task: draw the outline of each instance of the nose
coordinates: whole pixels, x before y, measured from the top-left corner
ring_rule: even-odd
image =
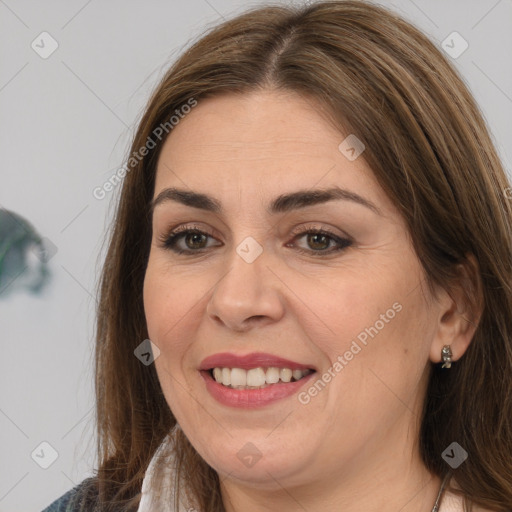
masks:
[[[280,280],[272,270],[271,263],[266,257],[264,251],[255,261],[248,263],[234,251],[230,267],[224,275],[216,284],[206,308],[208,316],[216,323],[237,332],[245,332],[256,326],[262,326],[278,321],[284,315],[284,301],[281,293],[282,285]]]

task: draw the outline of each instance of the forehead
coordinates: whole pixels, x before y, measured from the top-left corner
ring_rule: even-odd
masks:
[[[246,94],[229,94],[202,100],[175,126],[165,142],[158,160],[155,188],[155,196],[165,187],[175,186],[208,192],[216,191],[220,195],[235,191],[240,195],[252,191],[260,195],[268,193],[274,195],[278,191],[309,188],[339,186],[370,195],[382,194],[370,169],[362,157],[350,161],[338,147],[350,133],[343,133],[325,119],[321,111],[322,106],[315,100],[291,93],[265,91]]]
[[[243,157],[249,159],[274,158],[284,156],[321,156],[330,142],[326,137],[328,132],[337,140],[343,136],[333,127],[329,126],[319,113],[320,106],[312,99],[307,99],[294,93],[272,92],[268,91],[245,94],[231,94],[200,100],[197,106],[174,127],[164,146],[175,153],[177,149],[180,157],[202,159],[206,154],[223,159]]]

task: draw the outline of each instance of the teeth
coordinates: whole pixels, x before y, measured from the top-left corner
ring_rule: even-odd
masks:
[[[271,384],[279,383],[279,381],[287,383],[291,382],[292,378],[296,381],[310,374],[312,370],[292,370],[288,368],[282,368],[272,367],[266,368],[258,367],[248,370],[237,368],[213,368],[213,376],[215,381],[229,387],[240,389],[256,389],[265,387]]]
[[[284,382],[290,382],[293,374],[292,370],[285,368],[284,368],[280,370],[280,379]]]
[[[240,386],[241,387],[245,387],[247,384],[247,373],[245,370],[237,368],[233,368],[231,371],[231,386],[234,387]]]
[[[223,368],[222,371],[222,380],[215,378],[217,382],[222,382],[223,385],[228,386],[231,384],[231,370],[228,368]]]
[[[292,373],[292,375],[295,380],[299,380],[302,376],[302,371],[300,370],[293,370]]]
[[[246,372],[247,374],[246,385],[250,387],[260,387],[266,383],[266,375],[263,369],[261,367],[253,369]]]
[[[265,377],[266,382],[269,384],[277,383],[279,381],[280,377],[280,372],[279,368],[273,367],[271,367],[267,369],[267,371]]]
[[[214,368],[213,373],[213,375],[216,381],[218,382],[222,382],[223,380],[223,372],[221,368]]]

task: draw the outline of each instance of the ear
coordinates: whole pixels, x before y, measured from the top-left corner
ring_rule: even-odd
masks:
[[[471,254],[466,256],[466,261],[456,266],[459,278],[456,283],[448,289],[441,289],[438,294],[437,305],[439,314],[437,328],[432,342],[430,356],[431,361],[435,363],[442,362],[441,352],[444,345],[450,345],[452,353],[452,361],[457,361],[465,353],[473,338],[483,311],[483,299],[482,286],[478,264],[475,257]]]

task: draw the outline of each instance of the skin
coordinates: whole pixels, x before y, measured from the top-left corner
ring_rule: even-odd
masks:
[[[153,237],[144,286],[144,300],[149,336],[162,352],[154,362],[167,403],[196,450],[220,475],[223,499],[227,512],[322,510],[431,512],[441,481],[428,472],[421,461],[417,444],[420,414],[431,362],[440,362],[442,345],[451,344],[454,361],[463,355],[475,331],[457,309],[457,295],[440,289],[435,299],[424,284],[425,274],[412,247],[403,218],[378,184],[362,155],[351,162],[337,148],[346,136],[329,124],[314,101],[292,93],[266,91],[241,95],[226,95],[203,100],[174,128],[164,145],[158,161],[154,198],[167,186],[211,194],[224,206],[221,215],[166,200],[154,208]],[[259,350],[317,367],[319,376],[328,371],[362,331],[376,323],[397,302],[403,307],[308,404],[301,404],[295,395],[250,411],[221,405],[208,392],[197,368],[206,356],[225,351],[243,354]],[[265,209],[275,197],[301,189],[326,188],[334,186],[350,190],[373,202],[380,214],[352,201],[338,200],[272,216]],[[209,235],[206,239],[180,238],[177,246],[197,253],[180,256],[161,243],[174,227],[195,226]],[[317,240],[306,235],[311,227],[325,229],[342,238],[349,234],[353,243],[342,251],[327,252],[338,245],[331,238]],[[235,252],[238,245],[250,235],[264,250],[254,262],[248,263]],[[261,459],[249,468],[236,455],[250,441],[261,452]]]

